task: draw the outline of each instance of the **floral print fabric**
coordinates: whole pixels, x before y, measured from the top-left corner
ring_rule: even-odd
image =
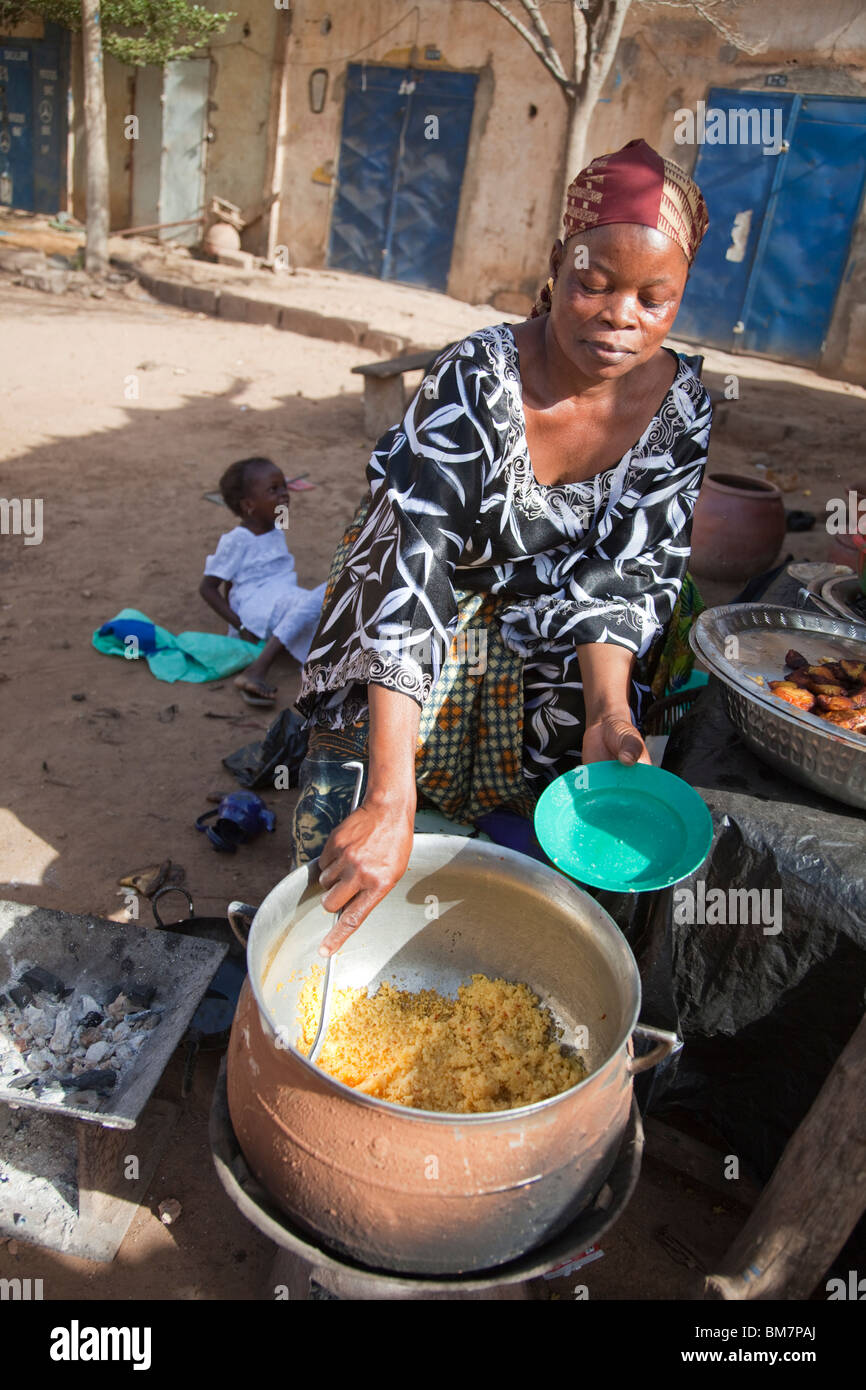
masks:
[[[476,331],[439,357],[399,423],[381,437],[367,466],[370,494],[335,561],[318,630],[304,671],[298,706],[313,724],[338,729],[366,717],[366,684],[373,682],[405,693],[426,708],[462,622],[460,608],[480,595],[497,599],[491,613],[506,651],[522,662],[523,773],[533,794],[579,759],[584,714],[577,645],[616,642],[642,659],[670,621],[685,576],[693,511],[705,463],[711,416],[708,394],[685,361],[679,359],[676,377],[660,408],[637,443],[615,465],[584,482],[546,487],[536,481],[528,455],[517,346],[508,324]],[[633,704],[638,708],[647,688],[634,685]]]

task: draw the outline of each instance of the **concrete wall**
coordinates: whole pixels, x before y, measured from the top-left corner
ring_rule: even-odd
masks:
[[[402,0],[287,0],[281,9],[269,0],[232,0],[237,17],[210,45],[212,64],[206,198],[217,194],[251,211],[271,189],[275,160],[282,165],[274,240],[287,246],[296,265],[324,266],[338,156],[347,65],[359,61],[475,72],[479,80],[447,291],[458,298],[516,311],[526,309],[547,272],[547,257],[559,225],[567,108],[558,86],[513,28],[480,0],[421,0],[412,8]],[[689,9],[633,0],[614,64],[590,125],[587,158],[641,136],[691,170],[698,148],[676,143],[674,112],[705,98],[711,86],[764,90],[767,74],[784,74],[787,90],[866,97],[866,9],[860,0],[731,0],[730,21],[749,44],[764,41],[762,52],[748,55]],[[824,366],[839,375],[866,382],[866,216],[860,219],[827,341]],[[129,111],[128,72],[108,59],[106,66],[112,187],[112,226],[130,225],[128,144],[123,137],[123,116]],[[74,211],[83,216],[83,164],[80,122],[80,64],[73,46],[73,86],[75,118]],[[570,6],[542,3],[555,43],[568,64],[571,51]],[[328,100],[320,116],[310,112],[308,74],[319,65],[329,72]],[[262,254],[267,250],[268,220],[265,216],[243,233],[244,248]],[[285,104],[278,152],[275,148],[281,100]],[[225,0],[205,0],[216,10]]]
[[[469,141],[448,291],[470,302],[487,302],[516,291],[533,296],[544,275],[553,236],[566,107],[561,92],[520,38],[496,13],[473,0],[425,0],[411,11],[399,0],[298,0],[294,7],[288,53],[287,114],[279,237],[299,265],[322,266],[325,262],[348,61],[384,63],[476,72],[479,78],[474,119]],[[308,95],[308,73],[318,65],[329,70],[330,80],[325,110],[319,115],[311,114]],[[563,45],[571,30],[566,6],[549,7],[551,28]],[[442,53],[438,61],[424,58],[428,48]]]
[[[590,133],[590,149],[615,148],[639,133],[691,172],[698,148],[676,144],[674,112],[706,98],[710,86],[765,91],[767,74],[785,75],[785,91],[866,98],[866,11],[860,0],[790,0],[782,7],[773,0],[756,0],[736,10],[737,25],[745,40],[766,42],[766,48],[752,56],[736,49],[700,19],[675,18],[665,6],[634,3],[605,95],[612,99],[597,106]],[[861,209],[822,359],[822,369],[837,377],[866,383],[866,209]]]
[[[287,63],[287,121],[278,237],[299,265],[324,266],[340,136],[346,69],[349,60],[477,71],[479,82],[448,288],[456,297],[522,311],[546,275],[547,256],[558,226],[567,108],[556,84],[516,32],[496,13],[475,0],[423,0],[410,11],[398,0],[294,0]],[[591,124],[586,157],[613,149],[640,135],[691,171],[698,149],[676,143],[674,112],[705,98],[711,86],[764,90],[767,74],[785,74],[786,90],[866,96],[866,12],[860,0],[756,0],[731,6],[730,21],[749,44],[765,41],[764,51],[750,56],[691,11],[634,0],[613,66]],[[828,340],[824,363],[835,373],[866,381],[866,219],[858,229]],[[568,5],[542,5],[555,41],[567,64],[572,50]],[[326,67],[331,77],[325,111],[316,117],[309,109],[306,78],[314,66]],[[441,60],[425,59],[426,49],[439,49]]]
[[[7,38],[26,39],[30,38],[40,40],[44,37],[45,29],[45,23],[42,17],[37,16],[31,18],[23,19],[16,25],[0,24],[0,37]]]
[[[249,211],[260,205],[267,191],[275,132],[272,119],[281,78],[279,32],[288,23],[288,15],[265,0],[233,0],[229,8],[220,0],[205,0],[206,7],[214,10],[231,8],[237,18],[199,54],[212,58],[209,112],[210,138],[206,152],[205,202],[218,195]],[[138,111],[135,101],[136,83],[149,86],[154,76],[152,69],[131,69],[108,57],[105,63],[110,179],[110,225],[113,230],[134,225],[132,190],[132,162],[141,151],[138,142],[125,139],[124,117]],[[83,127],[83,87],[79,40],[73,47],[74,169],[73,211],[77,217],[85,217],[85,149]],[[263,254],[268,220],[261,218],[243,233],[244,248]]]
[[[231,10],[237,15],[224,32],[213,39],[209,48],[212,62],[210,116],[211,140],[208,150],[206,172],[206,200],[215,195],[227,199],[248,213],[260,205],[268,191],[282,64],[280,32],[289,22],[286,10],[278,10],[271,0],[233,0],[229,5],[220,0],[205,0],[206,9]],[[242,233],[243,248],[260,255],[266,252],[267,218],[262,217]]]
[[[125,116],[134,112],[135,71],[106,56],[104,68],[109,167],[109,226],[112,231],[132,226],[131,183],[134,143],[124,137]],[[75,217],[82,221],[86,219],[86,137],[84,123],[84,93],[81,40],[80,34],[74,32],[71,37],[70,64],[71,113],[70,118],[71,171],[70,210]]]

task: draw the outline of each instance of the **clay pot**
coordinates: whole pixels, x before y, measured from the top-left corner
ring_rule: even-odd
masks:
[[[779,488],[768,481],[734,473],[714,473],[706,476],[695,510],[692,534],[690,569],[695,575],[716,580],[747,580],[770,568],[778,554],[786,533],[786,522],[783,496]]]
[[[239,250],[241,245],[240,236],[236,228],[227,223],[217,221],[207,229],[203,242],[203,248],[206,253],[215,257],[224,252],[235,252]]]

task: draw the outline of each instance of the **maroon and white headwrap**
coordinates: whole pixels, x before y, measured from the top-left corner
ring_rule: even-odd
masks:
[[[568,187],[563,240],[602,225],[626,223],[648,226],[663,233],[678,244],[692,264],[709,222],[705,201],[698,186],[674,161],[664,158],[641,138],[630,142],[616,152],[595,158],[577,176]],[[532,316],[549,309],[549,286],[545,286]]]

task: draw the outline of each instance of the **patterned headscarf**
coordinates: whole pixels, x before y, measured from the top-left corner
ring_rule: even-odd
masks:
[[[698,186],[674,161],[664,158],[643,140],[637,138],[616,152],[596,158],[579,173],[568,188],[563,240],[598,226],[617,223],[644,225],[660,231],[678,244],[692,264],[709,222],[705,201]],[[549,310],[553,281],[549,279],[532,311],[533,318]]]

